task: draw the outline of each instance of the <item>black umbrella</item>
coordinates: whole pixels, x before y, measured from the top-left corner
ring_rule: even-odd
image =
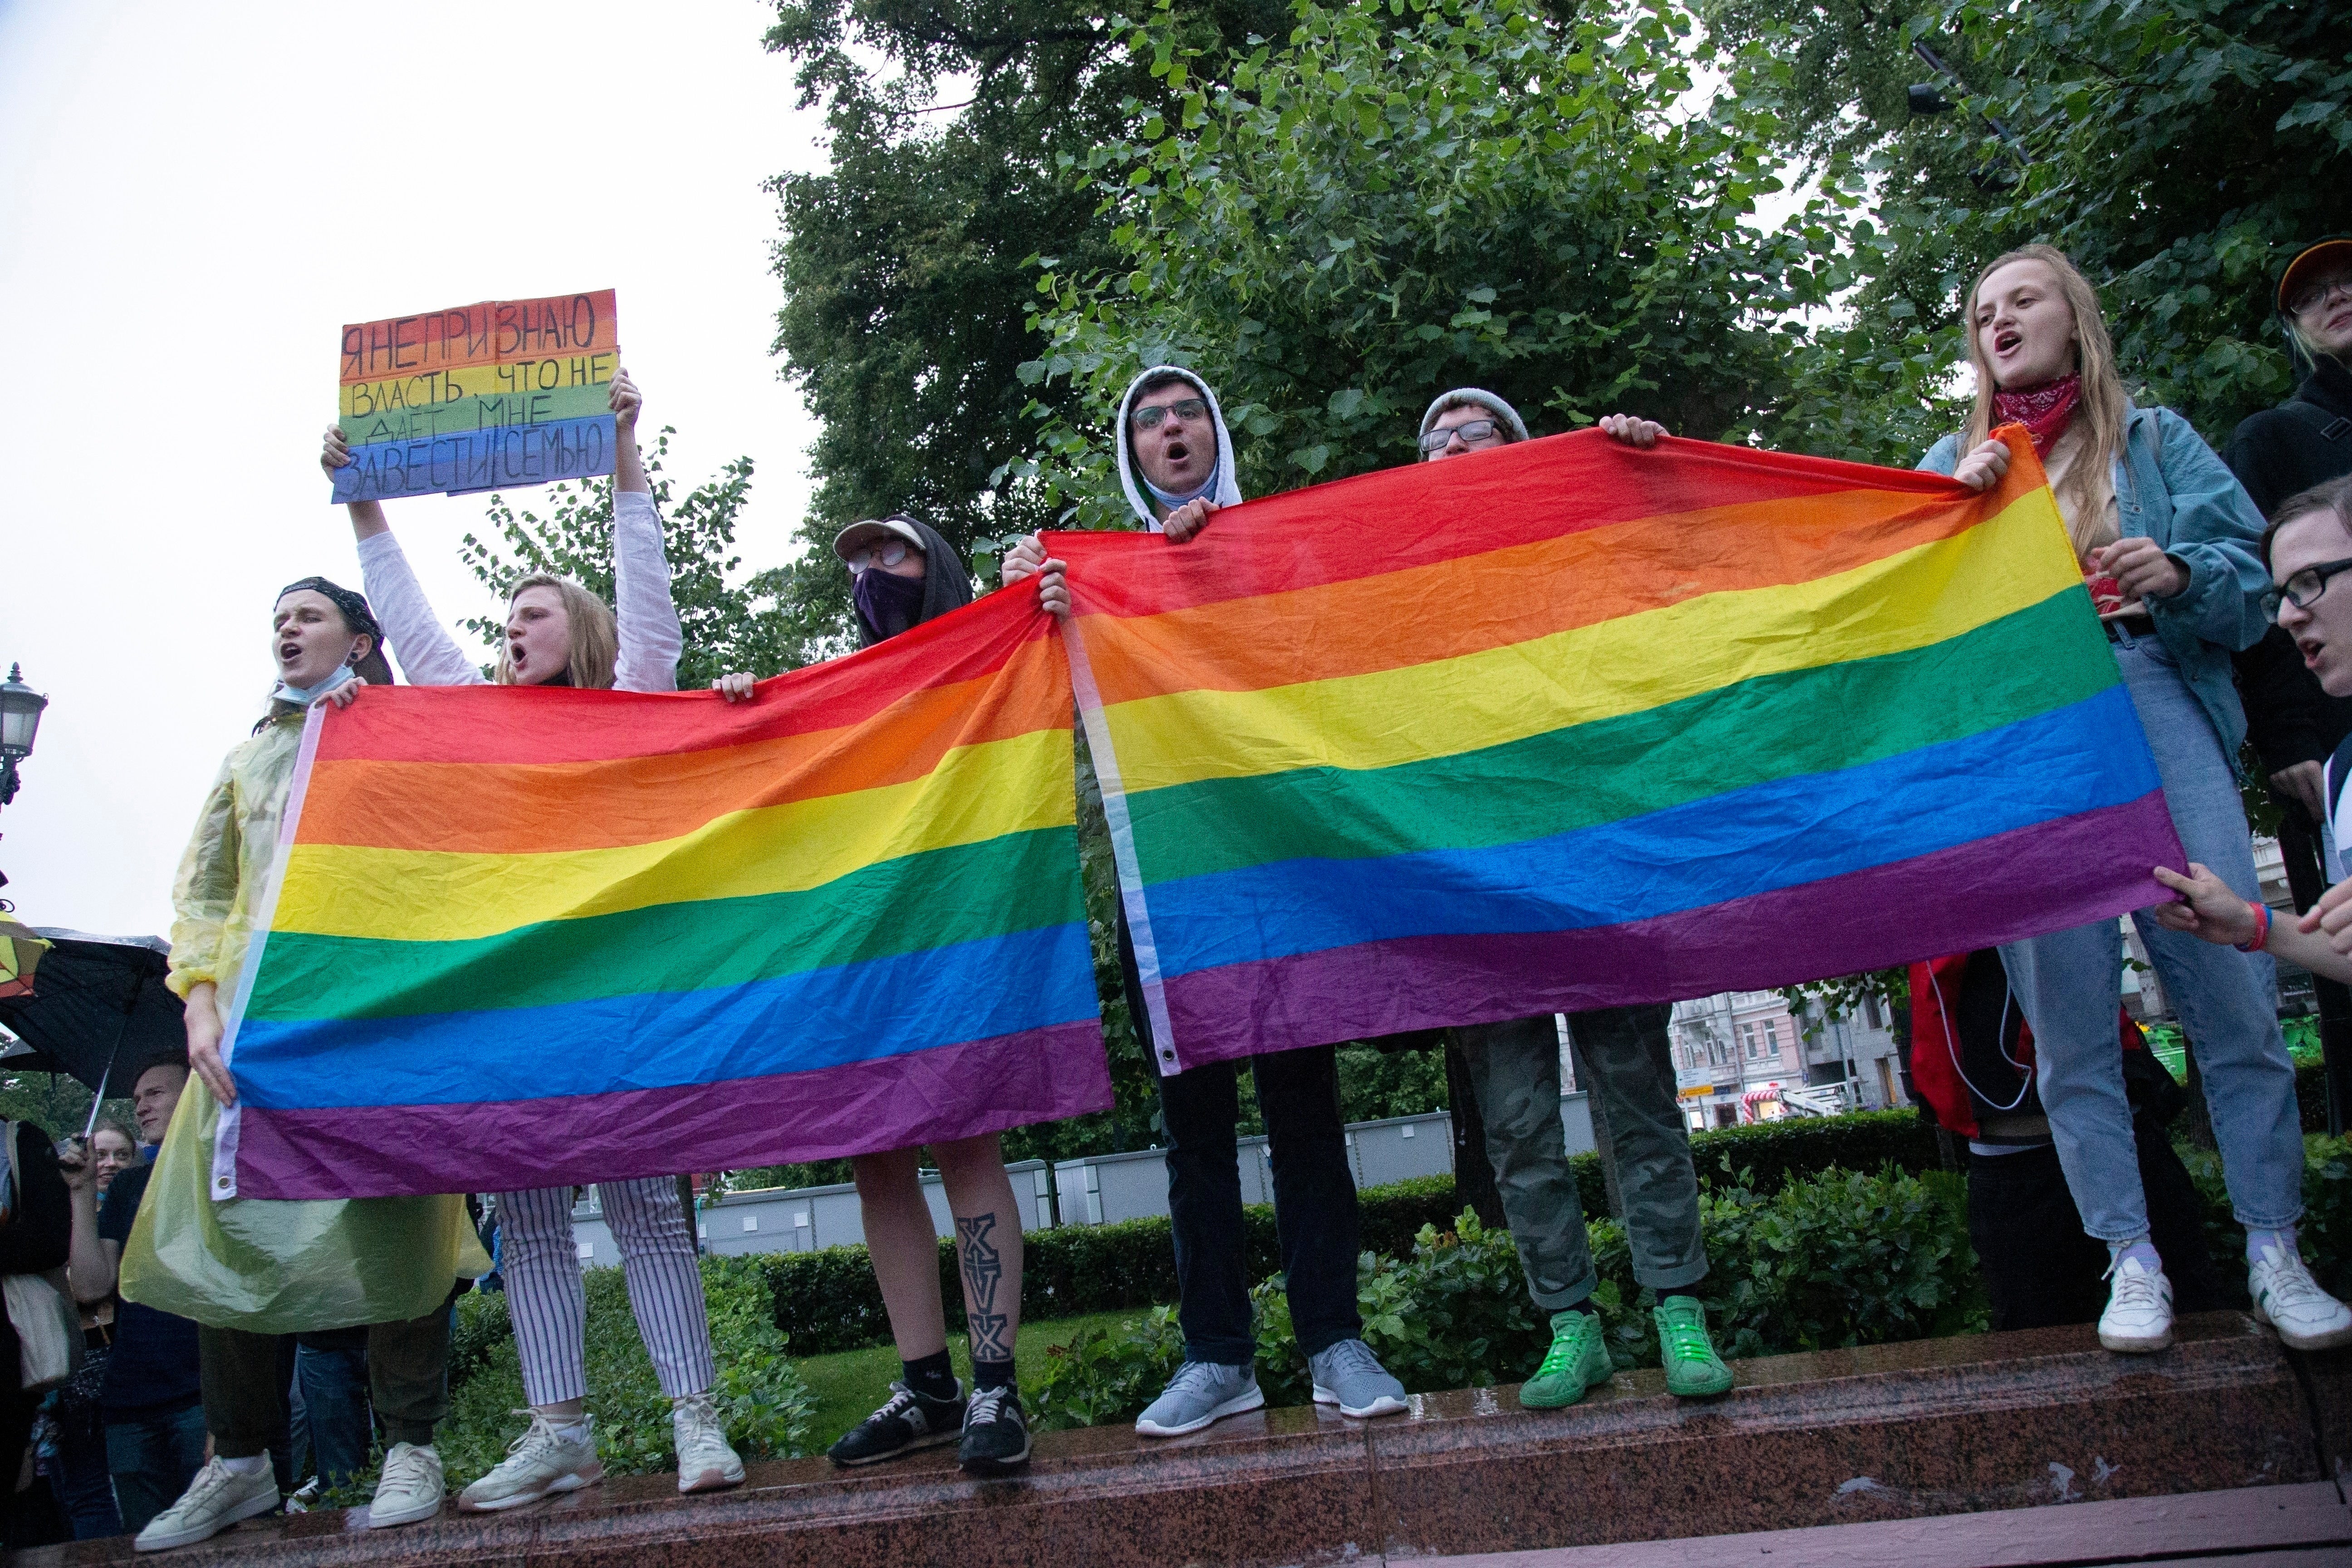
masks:
[[[100,937],[62,929],[34,928],[37,934],[53,943],[37,969],[34,994],[0,999],[0,1021],[29,1046],[94,1091],[93,1117],[111,1085],[119,1094],[152,1065],[185,1059],[185,1037],[182,1002],[164,984],[170,944],[155,937]]]

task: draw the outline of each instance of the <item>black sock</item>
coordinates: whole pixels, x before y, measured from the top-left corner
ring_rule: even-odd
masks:
[[[950,1352],[944,1348],[939,1352],[913,1362],[902,1362],[902,1380],[910,1390],[934,1400],[953,1400],[958,1393]]]
[[[1001,1361],[975,1361],[973,1364],[974,1388],[982,1390],[1003,1387],[1007,1388],[1015,1386],[1014,1363],[1011,1358]]]

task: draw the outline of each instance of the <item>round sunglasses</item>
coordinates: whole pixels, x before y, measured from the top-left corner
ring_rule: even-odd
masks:
[[[858,548],[849,552],[845,559],[854,574],[861,574],[874,567],[893,568],[902,563],[913,547],[901,538],[890,537],[873,544]]]

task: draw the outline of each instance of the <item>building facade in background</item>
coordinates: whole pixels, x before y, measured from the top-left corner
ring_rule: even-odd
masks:
[[[1678,1089],[1686,1120],[1693,1131],[1773,1119],[1792,1112],[1792,1091],[1806,1090],[1801,1100],[1816,1109],[1886,1109],[1909,1103],[1902,1087],[1899,1057],[1888,1010],[1874,996],[1856,1016],[1829,1021],[1816,1008],[1799,1017],[1776,991],[1728,992],[1675,1004],[1672,1026]]]

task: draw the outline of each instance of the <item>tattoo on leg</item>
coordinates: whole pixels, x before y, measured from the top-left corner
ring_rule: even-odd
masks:
[[[972,1354],[976,1361],[1006,1361],[1013,1355],[1010,1331],[1010,1314],[998,1310],[998,1294],[1003,1282],[1003,1264],[1000,1250],[987,1239],[998,1225],[993,1212],[956,1220],[961,1259],[961,1271],[968,1300],[968,1315]]]

